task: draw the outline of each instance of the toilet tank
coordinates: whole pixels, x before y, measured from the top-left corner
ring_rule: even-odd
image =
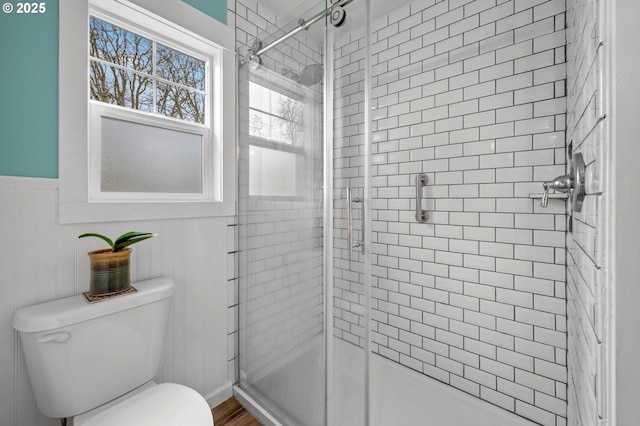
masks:
[[[13,326],[19,333],[29,376],[39,410],[47,416],[55,418],[71,417],[92,409],[118,397],[151,380],[160,368],[174,287],[171,279],[164,277],[133,283],[138,292],[119,296],[91,304],[81,295],[22,308],[15,314]]]

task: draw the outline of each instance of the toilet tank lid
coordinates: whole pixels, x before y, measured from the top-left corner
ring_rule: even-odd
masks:
[[[122,311],[171,297],[174,293],[174,285],[172,279],[165,277],[161,277],[143,281],[131,284],[136,288],[136,292],[93,303],[89,303],[83,295],[74,296],[22,308],[17,311],[13,320],[13,327],[20,332],[39,332],[52,330]]]

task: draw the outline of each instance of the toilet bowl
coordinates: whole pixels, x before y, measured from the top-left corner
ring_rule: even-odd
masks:
[[[182,385],[171,383],[156,384],[152,381],[141,390],[135,390],[111,403],[74,417],[71,422],[72,426],[156,425],[212,425],[212,415],[207,403],[197,392],[192,389]]]
[[[71,424],[77,426],[134,426],[143,425],[166,426],[213,426],[213,419],[209,405],[198,392],[180,384],[168,383],[156,384],[153,380],[161,365],[165,337],[174,289],[173,280],[163,277],[133,284],[136,292],[91,304],[81,295],[19,309],[14,318],[13,326],[19,333],[29,376],[39,410],[46,416],[71,419]]]

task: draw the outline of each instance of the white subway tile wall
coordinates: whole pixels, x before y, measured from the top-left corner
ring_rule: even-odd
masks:
[[[567,291],[568,337],[568,412],[571,425],[590,426],[608,424],[610,414],[604,389],[609,389],[607,373],[609,361],[605,349],[610,339],[603,326],[607,315],[606,308],[610,295],[605,276],[607,266],[603,252],[607,244],[604,229],[604,215],[609,195],[604,190],[602,179],[607,161],[606,143],[609,123],[605,111],[606,87],[605,65],[608,45],[603,28],[605,20],[604,2],[595,0],[567,0],[567,67],[569,75],[567,82],[568,107],[567,118],[567,141],[571,143],[574,151],[583,154],[587,171],[587,193],[582,212],[573,214],[573,233],[567,235],[568,257]]]
[[[364,183],[364,151],[363,140],[364,110],[364,28],[344,28],[330,29],[335,37],[333,48],[333,65],[334,80],[333,103],[333,214],[334,218],[333,227],[334,234],[333,245],[334,280],[333,335],[360,347],[364,347],[365,305],[362,254],[360,250],[353,249],[351,261],[349,255],[347,228],[347,187],[353,188],[353,198],[362,198]],[[409,159],[398,157],[395,164],[388,164],[386,156],[398,153],[398,140],[381,143],[382,148],[373,161],[380,165],[381,174],[397,175],[398,169]],[[383,128],[396,129],[400,121],[413,121],[406,106],[395,110],[393,115],[386,114],[377,118]],[[352,203],[353,221],[353,241],[362,240],[362,203]],[[403,274],[409,274],[411,266],[407,253],[402,268],[398,267],[398,256],[393,265]],[[397,94],[389,96],[381,94],[383,104],[398,105]],[[398,53],[388,52],[379,52],[383,55],[389,55],[389,61],[395,61]],[[382,79],[393,85],[397,77],[382,75]],[[397,212],[388,209],[389,220],[397,220]],[[404,39],[394,38],[395,51]],[[352,6],[350,13],[362,13],[362,10],[354,10]],[[383,258],[379,267],[388,266]],[[393,194],[397,194],[397,188],[389,188]],[[394,342],[399,343],[397,329]],[[398,235],[389,235],[397,241]],[[380,207],[386,208],[387,202]]]
[[[381,355],[543,425],[566,425],[567,412],[565,252],[565,201],[553,199],[545,210],[528,194],[543,192],[541,183],[565,172],[566,71],[564,1],[416,0],[373,22],[372,40],[373,64],[373,242],[373,350]],[[334,118],[334,151],[336,304],[334,335],[362,346],[363,314],[362,264],[358,253],[354,261],[347,261],[345,187],[363,188],[363,124],[364,33],[336,33],[334,71],[336,75]],[[426,225],[415,222],[415,174],[423,172],[430,177],[422,208],[429,210],[430,218]],[[361,230],[359,206],[355,204],[354,229]]]
[[[237,217],[235,216],[228,219],[226,240],[228,253],[227,258],[227,314],[228,318],[227,327],[227,376],[229,380],[235,383],[237,380],[238,347],[239,339],[238,332],[239,326],[238,322],[239,304],[239,289],[238,282],[239,278],[238,249],[238,228]]]

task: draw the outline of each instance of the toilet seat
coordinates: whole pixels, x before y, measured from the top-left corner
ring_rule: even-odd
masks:
[[[121,399],[106,408],[101,407],[73,418],[73,426],[142,426],[146,425],[163,426],[181,426],[185,425],[198,426],[213,426],[213,419],[211,410],[205,400],[199,393],[192,389],[182,385],[171,383],[163,383],[157,385],[153,384],[145,389]]]

